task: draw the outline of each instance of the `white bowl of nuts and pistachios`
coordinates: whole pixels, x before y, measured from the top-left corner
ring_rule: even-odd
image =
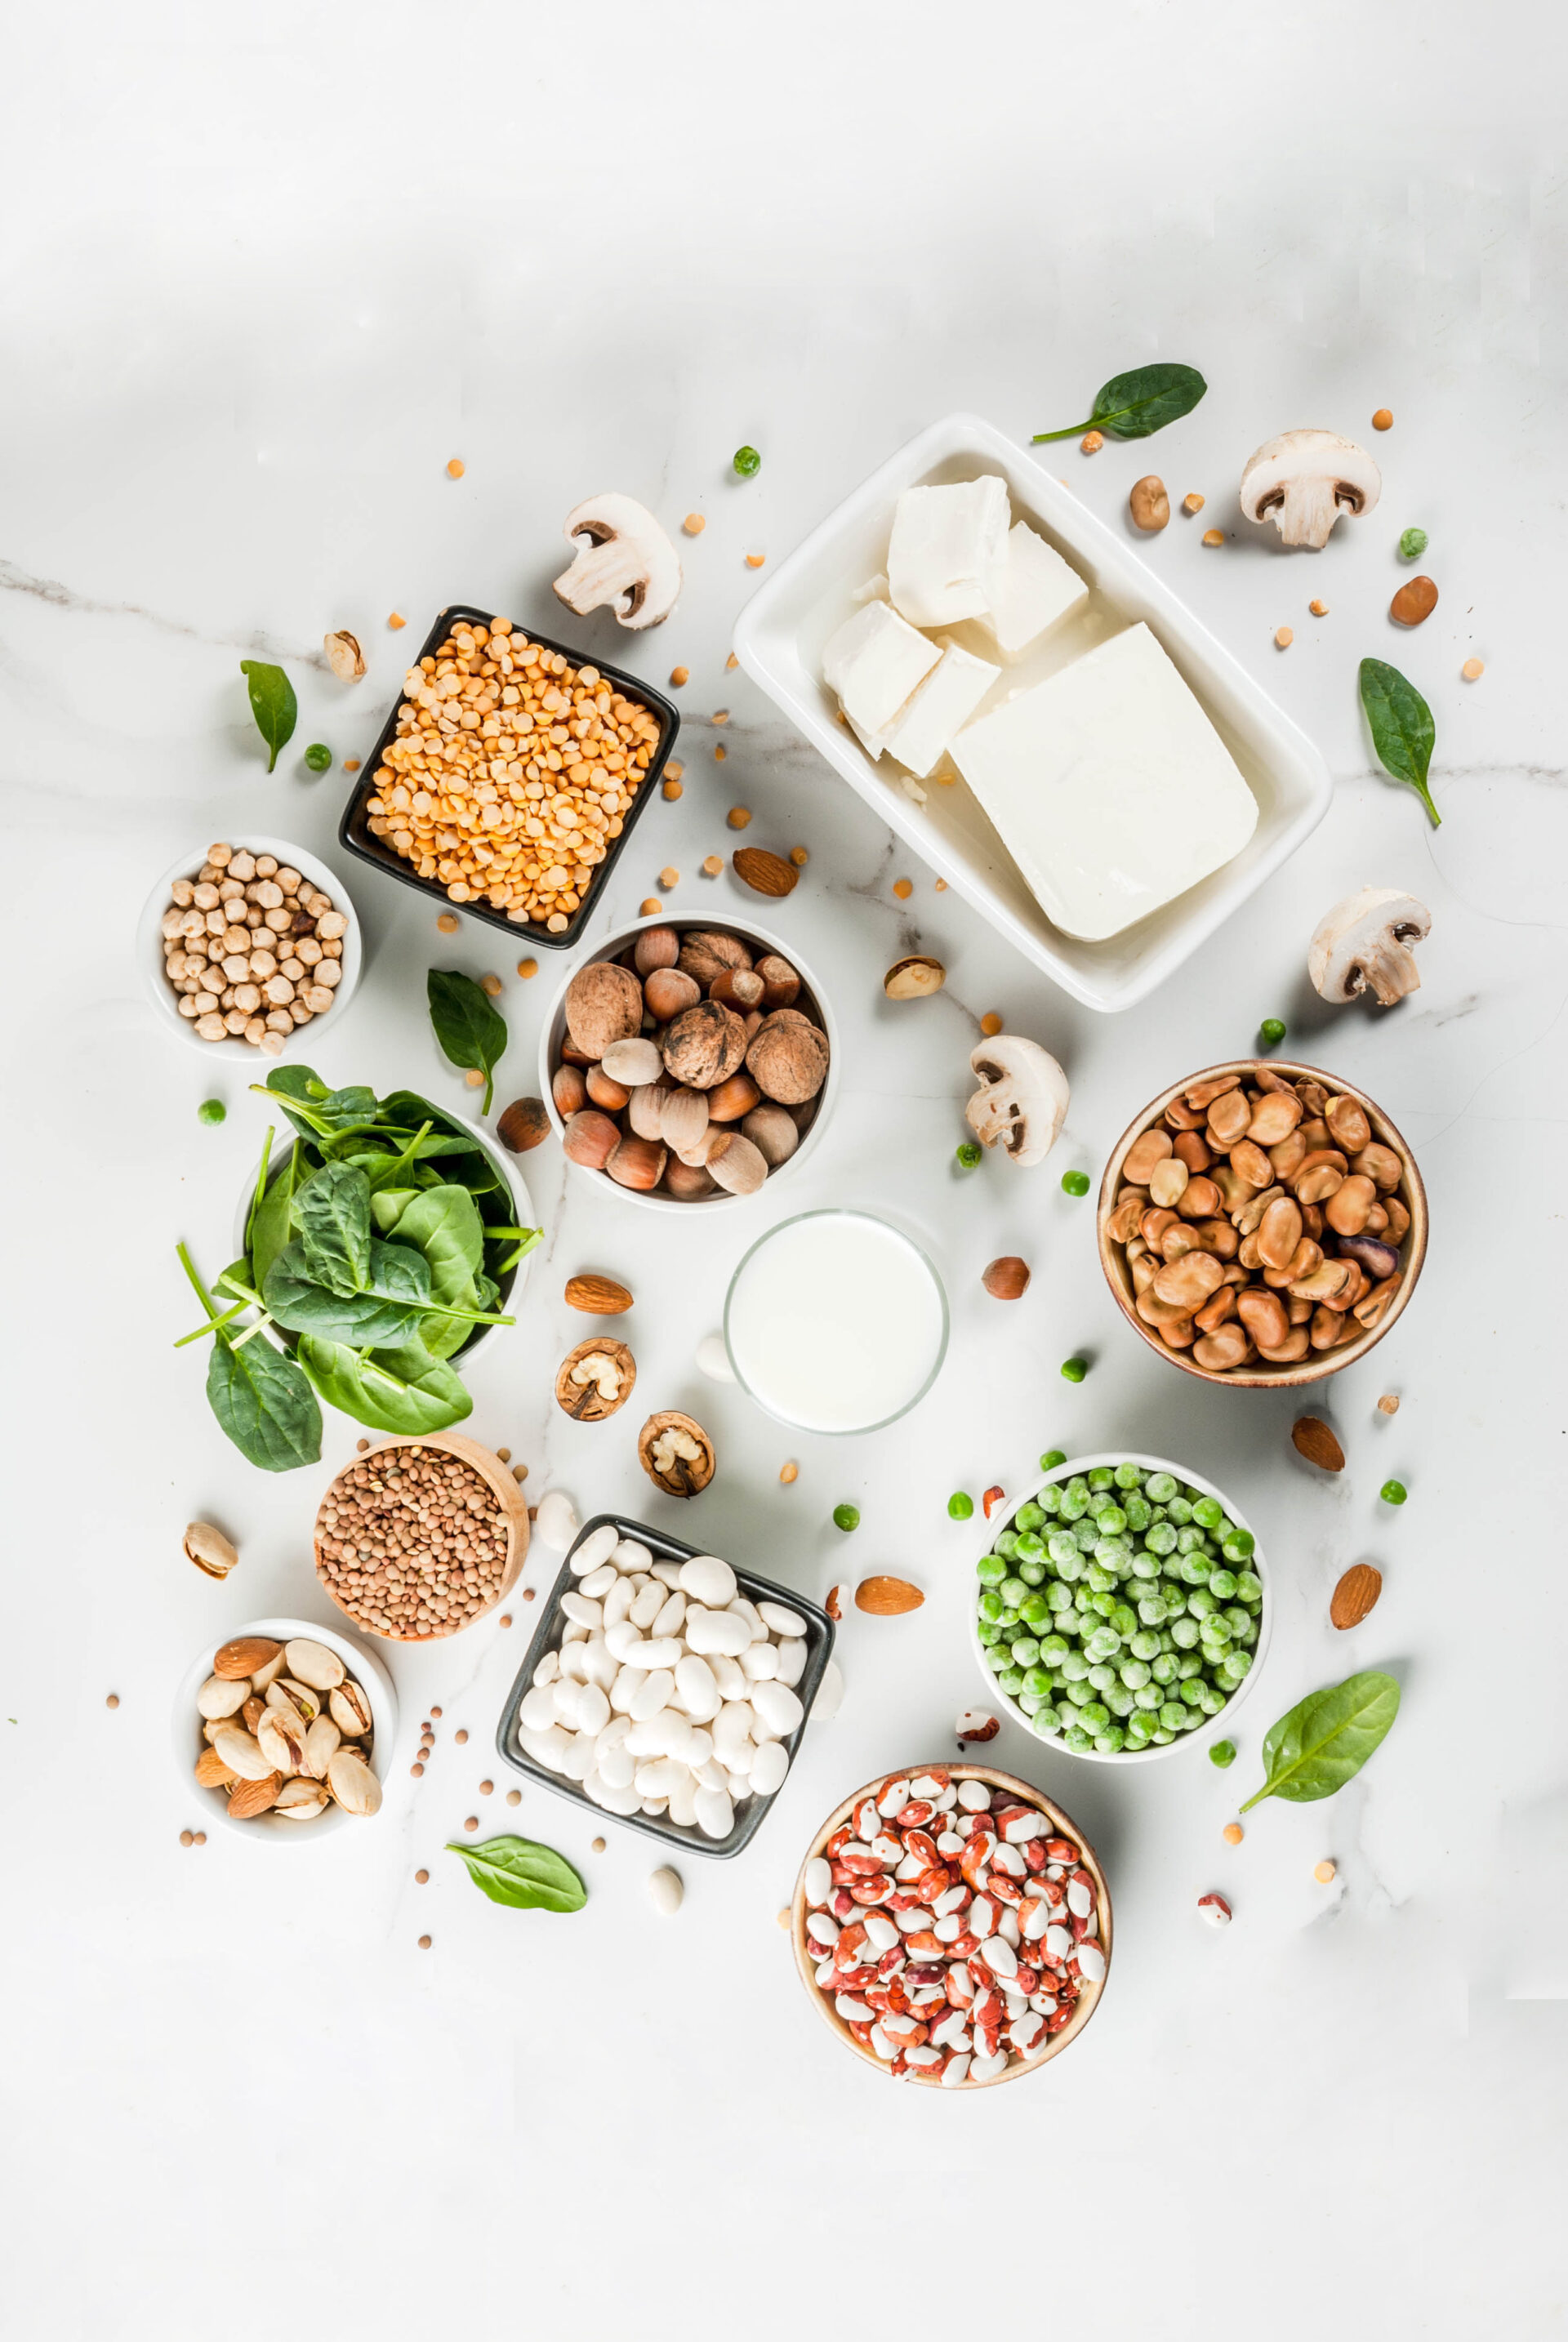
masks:
[[[180,1683],[172,1716],[175,1759],[187,1788],[220,1824],[251,1837],[289,1842],[315,1839],[377,1812],[398,1726],[395,1693],[384,1666],[367,1648],[335,1629],[295,1619],[266,1617],[204,1645]]]
[[[570,1160],[594,1179],[638,1203],[664,1211],[736,1205],[802,1163],[820,1138],[837,1095],[839,1046],[835,1022],[823,988],[793,948],[749,921],[659,916],[645,916],[594,946],[564,981],[547,1013],[540,1043],[540,1086],[544,1110]]]
[[[342,881],[322,862],[288,841],[245,832],[242,843],[216,842],[184,854],[149,894],[138,927],[137,954],[163,1023],[207,1056],[251,1065],[285,1052],[297,1031],[307,1030],[313,1046],[325,1026],[341,1017],[358,985],[362,958],[360,926]]]

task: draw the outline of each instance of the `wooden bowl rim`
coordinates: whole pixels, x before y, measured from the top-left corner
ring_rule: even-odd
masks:
[[[388,1448],[434,1447],[454,1455],[471,1466],[496,1496],[508,1527],[508,1554],[500,1586],[490,1602],[450,1635],[405,1634],[373,1626],[341,1600],[324,1572],[320,1554],[321,1510],[337,1482],[363,1458],[358,1456],[335,1475],[320,1503],[313,1530],[313,1555],[317,1576],[325,1593],[361,1634],[396,1644],[414,1645],[446,1643],[478,1622],[504,1599],[521,1574],[529,1546],[531,1526],[525,1497],[511,1473],[495,1454],[461,1433],[446,1431],[414,1437],[389,1435],[372,1452],[379,1454]]]
[[[1036,2058],[1014,2062],[1001,2074],[975,2083],[967,2079],[953,2087],[953,2096],[1004,2085],[1038,2072],[1078,2038],[1100,2005],[1108,1981],[1113,1950],[1114,1922],[1109,1886],[1098,1856],[1081,1828],[1037,1786],[997,1768],[961,1759],[888,1767],[842,1802],[814,1835],[800,1867],[791,1903],[791,1939],[798,1976],[831,2031],[864,2064],[891,2080],[887,2066],[868,2045],[860,2044],[814,1981],[816,1964],[806,1949],[804,1868],[865,1797],[876,1793],[885,1782],[927,1770],[943,1770],[954,1781],[969,1777],[984,1781],[990,1789],[1005,1788],[1047,1816],[1060,1834],[1074,1840],[1095,1884],[1100,1941],[1106,1964],[1106,1977],[1080,1996],[1070,2021]]]
[[[1097,1208],[1097,1242],[1102,1268],[1114,1296],[1131,1327],[1159,1356],[1195,1378],[1220,1387],[1299,1388],[1323,1381],[1365,1356],[1399,1319],[1413,1295],[1426,1256],[1429,1228],[1427,1193],[1412,1149],[1390,1117],[1358,1086],[1321,1068],[1297,1061],[1253,1056],[1217,1064],[1188,1075],[1164,1091],[1128,1126],[1108,1156]],[[1124,1279],[1126,1266],[1122,1250],[1108,1235],[1124,1159],[1135,1139],[1160,1121],[1167,1106],[1195,1084],[1230,1074],[1247,1075],[1261,1066],[1291,1078],[1306,1078],[1327,1086],[1333,1095],[1353,1096],[1367,1113],[1375,1137],[1399,1153],[1403,1168],[1399,1193],[1412,1214],[1404,1246],[1401,1288],[1378,1325],[1344,1347],[1277,1369],[1212,1370],[1169,1346],[1138,1316]]]

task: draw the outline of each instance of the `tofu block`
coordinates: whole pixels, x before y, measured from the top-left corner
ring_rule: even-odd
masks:
[[[823,676],[854,725],[878,733],[896,716],[904,704],[941,657],[940,650],[914,628],[888,603],[874,599],[864,604],[832,635],[823,651]]]
[[[1015,661],[1045,632],[1085,603],[1089,589],[1084,580],[1057,551],[1021,520],[1008,534],[1000,585],[989,612],[978,615],[977,623],[990,634],[1005,661]]]
[[[1002,671],[1000,667],[978,658],[955,645],[946,645],[939,662],[880,737],[888,753],[918,778],[927,776]]]
[[[954,760],[1044,911],[1064,934],[1101,941],[1121,933],[1234,857],[1257,825],[1257,806],[1236,766],[1195,697],[1147,626],[1139,623],[961,731],[951,748]]]
[[[971,482],[942,486],[916,486],[903,491],[897,500],[887,563],[890,593],[894,606],[918,627],[934,627],[980,616],[990,609],[1002,584],[1010,514],[1005,482],[993,475]]]

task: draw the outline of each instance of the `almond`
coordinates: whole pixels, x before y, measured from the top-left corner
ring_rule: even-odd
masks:
[[[772,897],[782,897],[792,892],[798,881],[799,871],[793,864],[766,850],[754,847],[736,849],[732,858],[732,865],[737,876],[754,891]]]
[[[1292,1430],[1292,1441],[1296,1449],[1308,1461],[1324,1471],[1338,1472],[1345,1467],[1345,1456],[1338,1439],[1328,1426],[1316,1416],[1307,1416],[1297,1420]]]
[[[1381,1573],[1370,1564],[1357,1563],[1343,1574],[1334,1590],[1330,1606],[1331,1623],[1338,1629],[1344,1630],[1357,1626],[1365,1618],[1379,1598],[1382,1586]]]
[[[243,1820],[255,1817],[269,1809],[275,1803],[284,1785],[284,1777],[275,1770],[261,1779],[241,1781],[231,1795],[227,1809],[230,1818]]]
[[[564,1290],[567,1306],[584,1313],[609,1316],[623,1314],[634,1306],[633,1296],[624,1286],[605,1277],[595,1276],[579,1276],[569,1278]]]
[[[921,1591],[905,1580],[892,1576],[874,1576],[863,1580],[856,1589],[854,1597],[857,1607],[869,1614],[882,1616],[904,1615],[923,1606],[924,1596]]]
[[[199,1785],[207,1788],[226,1788],[236,1781],[237,1777],[212,1746],[204,1749],[195,1765],[195,1777]]]
[[[232,1641],[221,1647],[215,1656],[213,1672],[223,1680],[236,1681],[252,1676],[273,1659],[282,1647],[276,1641],[258,1636],[245,1636]]]

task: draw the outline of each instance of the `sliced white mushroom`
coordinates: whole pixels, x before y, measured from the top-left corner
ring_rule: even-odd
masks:
[[[1377,505],[1382,477],[1371,456],[1356,444],[1324,429],[1301,429],[1283,434],[1262,445],[1247,461],[1241,482],[1240,503],[1244,517],[1255,522],[1273,517],[1286,545],[1322,549],[1341,514],[1362,515]]]
[[[1431,929],[1431,913],[1420,901],[1399,890],[1366,887],[1338,904],[1322,919],[1310,942],[1308,966],[1310,977],[1320,996],[1342,1005],[1369,987],[1382,1005],[1390,1006],[1420,986],[1420,974],[1410,945],[1424,938]]]
[[[674,607],[683,580],[680,563],[673,545],[651,512],[624,494],[608,493],[583,501],[566,517],[564,533],[576,549],[572,566],[553,583],[556,596],[581,616],[604,606],[612,606],[620,625],[641,631],[661,623]]]
[[[1061,1130],[1071,1097],[1066,1076],[1056,1060],[1039,1045],[1019,1036],[998,1035],[984,1041],[972,1052],[970,1064],[982,1085],[965,1106],[965,1117],[979,1141],[989,1148],[1000,1145],[1014,1163],[1025,1168],[1044,1160]]]

